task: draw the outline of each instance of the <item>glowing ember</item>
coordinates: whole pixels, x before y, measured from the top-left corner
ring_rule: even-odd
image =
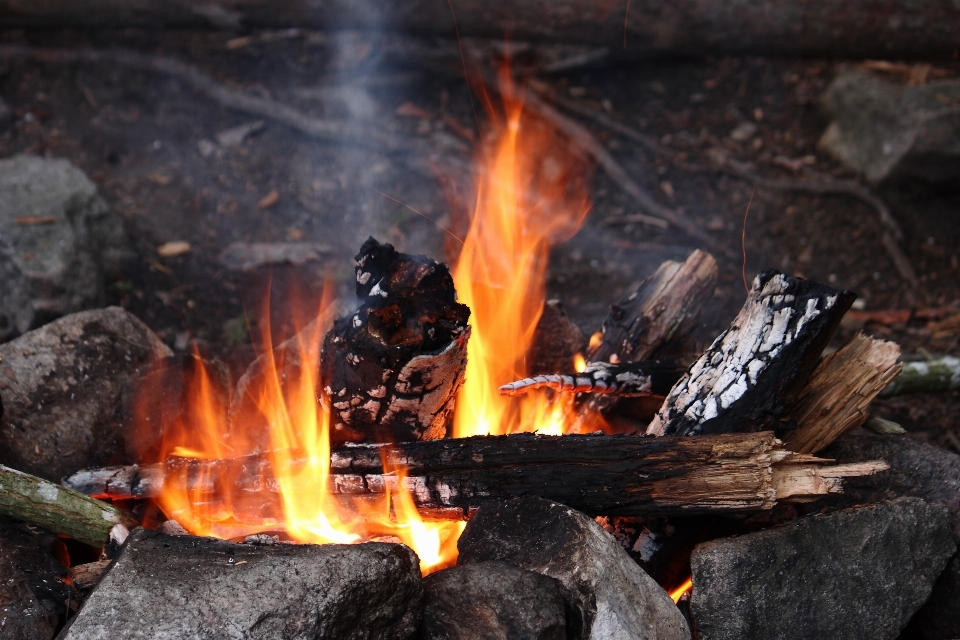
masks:
[[[693,586],[692,578],[693,577],[689,578],[683,583],[678,587],[670,592],[669,594],[672,600],[676,603],[688,592],[692,590]]]

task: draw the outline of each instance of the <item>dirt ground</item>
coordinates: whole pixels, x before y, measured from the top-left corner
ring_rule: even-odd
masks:
[[[28,44],[40,47],[119,47],[172,56],[195,65],[224,84],[288,104],[320,117],[364,119],[365,125],[400,136],[409,147],[394,153],[312,139],[271,121],[240,145],[202,154],[202,143],[224,130],[257,119],[222,108],[174,78],[104,64],[66,64],[0,59],[0,94],[14,112],[14,121],[0,131],[0,158],[25,152],[68,158],[90,175],[113,210],[121,216],[141,260],[110,287],[110,301],[132,311],[179,351],[193,341],[240,372],[254,353],[241,327],[246,313],[256,334],[265,298],[271,291],[272,329],[278,335],[290,330],[284,304],[300,288],[308,302],[316,300],[328,275],[347,296],[352,282],[352,256],[368,234],[404,250],[453,259],[443,227],[462,225],[470,202],[470,170],[477,103],[456,66],[436,62],[450,52],[451,43],[424,42],[408,55],[371,34],[304,34],[248,44],[228,43],[242,34],[217,32],[0,32],[0,44]],[[733,175],[702,169],[717,148],[770,178],[801,177],[810,170],[841,177],[852,176],[816,146],[827,122],[818,98],[843,61],[715,58],[599,64],[539,77],[558,93],[655,138],[667,151],[659,154],[582,118],[638,183],[663,204],[680,208],[730,254],[717,254],[721,279],[697,339],[705,344],[732,320],[745,296],[740,257],[742,237],[748,278],[768,266],[856,291],[864,310],[910,309],[909,294],[916,295],[916,308],[946,307],[938,321],[960,318],[960,192],[938,192],[923,184],[888,185],[877,189],[906,233],[903,247],[920,279],[919,291],[904,281],[885,251],[875,210],[850,196],[823,196],[763,189]],[[621,298],[665,259],[682,258],[700,243],[676,228],[623,220],[642,212],[628,195],[599,170],[593,178],[592,209],[583,231],[552,253],[549,290],[586,334],[597,330],[609,304]],[[878,402],[878,413],[900,422],[919,437],[950,447],[948,432],[957,431],[960,393],[943,393]],[[227,271],[216,260],[222,249],[235,242],[321,242],[330,248],[323,261],[295,267],[268,270],[242,274]],[[960,324],[915,320],[897,324],[866,323],[865,332],[902,343],[906,359],[960,351]],[[193,251],[170,259],[156,254],[160,244],[188,240]],[[748,140],[737,141],[731,131],[749,121],[757,130]],[[422,110],[421,117],[404,116],[396,111],[407,102]],[[838,342],[860,327],[851,324],[840,331]],[[960,65],[940,67],[958,76]],[[352,94],[329,89],[347,84]]]

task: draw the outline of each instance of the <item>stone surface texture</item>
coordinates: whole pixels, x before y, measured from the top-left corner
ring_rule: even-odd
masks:
[[[592,519],[570,507],[532,496],[482,506],[468,523],[458,543],[459,553],[458,566],[497,560],[554,578],[559,582],[570,613],[568,630],[577,637],[607,640],[632,639],[688,640],[691,634],[684,619],[666,592],[629,557],[611,535]]]
[[[4,275],[0,289],[0,338],[8,339],[61,315],[102,305],[105,297],[104,280],[106,275],[115,273],[123,262],[133,256],[119,219],[111,213],[92,183],[83,172],[64,159],[49,160],[29,154],[0,160],[0,275]]]
[[[123,406],[124,391],[133,376],[150,365],[153,358],[172,356],[169,349],[137,318],[119,307],[81,312],[64,317],[0,346],[0,396],[5,410],[0,423],[0,464],[58,482],[62,477],[85,467],[124,463],[124,436],[128,427]]]
[[[530,571],[522,570],[502,562],[486,562],[454,567],[429,575],[424,582],[424,611],[419,634],[420,640],[503,640],[521,638],[528,640],[567,640],[565,606],[559,583],[551,577]]]
[[[960,80],[930,81],[917,86],[904,86],[895,84],[865,70],[853,69],[839,73],[823,95],[824,108],[833,119],[821,141],[821,145],[849,167],[863,174],[868,181],[917,179],[937,183],[955,181],[960,175]]]
[[[0,640],[49,640],[53,637],[60,621],[67,613],[66,601],[71,597],[71,589],[58,579],[67,573],[51,554],[50,547],[58,540],[55,535],[42,530],[35,531],[25,525],[4,516],[0,516]]]
[[[63,640],[101,640],[149,638],[156,640],[229,639],[261,639],[397,640],[413,637],[420,616],[423,589],[417,556],[404,545],[375,543],[352,545],[250,545],[190,536],[169,536],[140,529],[134,533],[62,636]]]
[[[901,498],[894,501],[794,520],[784,526],[697,545],[691,560],[694,587],[690,608],[701,640],[822,638],[845,639],[895,639],[930,595],[934,582],[956,549],[951,535],[949,510],[916,498]]]

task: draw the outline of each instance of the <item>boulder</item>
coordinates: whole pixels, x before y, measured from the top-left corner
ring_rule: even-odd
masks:
[[[413,636],[421,613],[423,590],[417,555],[404,545],[376,543],[349,545],[251,545],[190,536],[171,536],[140,529],[133,531],[115,562],[108,569],[75,618],[60,636],[63,640],[101,640],[149,638],[156,640],[243,638],[249,639],[300,638],[339,640],[401,640]]]
[[[71,589],[59,579],[67,573],[52,555],[50,547],[58,541],[57,535],[41,530],[35,530],[5,516],[0,516],[0,640],[50,640],[67,613],[67,602],[71,596]]]
[[[125,390],[132,378],[149,367],[153,360],[173,355],[156,335],[133,315],[117,306],[68,315],[0,346],[0,390],[4,411],[0,424],[0,464],[55,481],[84,467],[132,462],[125,454],[124,438],[128,427],[123,399]]]
[[[694,583],[690,609],[701,640],[822,638],[843,639],[895,639],[930,595],[934,582],[957,548],[952,540],[950,514],[946,507],[914,498],[901,498],[894,501],[793,520],[785,525],[745,535],[715,540],[697,546],[690,560]]]
[[[823,106],[833,120],[821,140],[821,145],[850,168],[863,174],[872,183],[917,179],[932,183],[956,184],[960,173],[960,79],[930,82],[916,86],[902,86],[860,69],[842,71],[829,86],[823,97]]]
[[[502,562],[485,562],[454,567],[429,575],[424,582],[424,610],[419,635],[420,640],[496,640],[523,637],[527,640],[563,640],[567,639],[564,602],[558,581],[545,575],[520,569]]]
[[[601,640],[614,639],[689,640],[690,632],[687,623],[667,593],[630,558],[613,537],[594,520],[567,506],[532,496],[526,496],[512,500],[482,505],[468,523],[458,542],[458,567],[495,560],[552,577],[559,582],[570,613],[569,630],[572,636]]]
[[[61,315],[101,305],[105,298],[104,277],[116,272],[122,263],[133,255],[119,219],[111,213],[92,183],[83,172],[64,159],[49,160],[29,154],[0,160],[0,276],[0,338],[8,339]]]

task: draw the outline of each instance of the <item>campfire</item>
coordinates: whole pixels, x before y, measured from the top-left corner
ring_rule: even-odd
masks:
[[[615,176],[620,169],[578,125],[553,112],[533,83],[518,84],[506,65],[482,95],[490,123],[474,149],[474,204],[462,219],[434,220],[445,236],[446,258],[408,253],[371,235],[354,255],[352,296],[339,296],[333,275],[315,308],[290,298],[280,312],[293,328],[280,339],[266,295],[255,357],[237,381],[199,345],[180,362],[149,329],[120,309],[74,314],[38,329],[58,336],[25,334],[0,348],[3,360],[62,347],[137,368],[123,392],[138,457],[131,465],[109,461],[68,474],[60,483],[0,466],[0,501],[5,513],[57,533],[65,585],[77,593],[63,638],[122,636],[132,623],[127,612],[176,605],[182,611],[158,616],[159,637],[185,637],[191,628],[236,626],[238,637],[482,637],[491,619],[518,638],[692,638],[783,637],[784,603],[800,601],[826,616],[791,626],[812,637],[856,637],[858,621],[835,604],[842,596],[858,611],[874,599],[884,604],[869,614],[871,628],[902,629],[924,604],[935,606],[955,572],[956,509],[960,464],[923,449],[890,445],[897,425],[870,416],[873,399],[905,381],[899,344],[857,332],[838,333],[857,297],[852,291],[770,268],[743,282],[747,298],[727,329],[703,343],[702,315],[719,288],[717,258],[701,248],[662,263],[621,300],[610,300],[607,318],[586,336],[546,292],[552,250],[576,237],[591,212],[590,179],[597,165]],[[698,238],[681,213],[667,212],[673,225]],[[254,605],[231,595],[252,585],[260,595]],[[257,205],[266,211],[280,198],[274,191]],[[267,250],[233,250],[244,259]]]

